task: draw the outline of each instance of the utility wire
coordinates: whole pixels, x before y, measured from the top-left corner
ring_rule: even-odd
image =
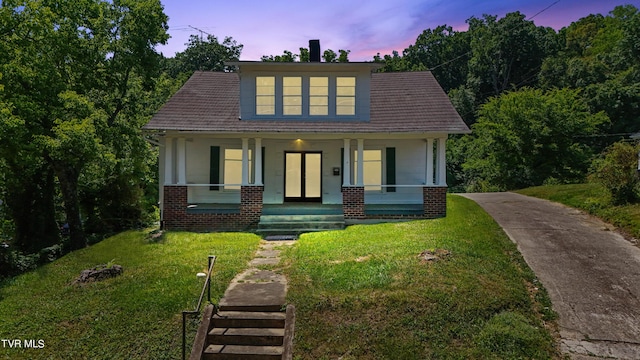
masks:
[[[471,50],[467,52],[452,59],[440,64],[433,67],[429,70],[434,70],[438,68],[449,64],[453,62],[471,54],[473,54]],[[534,15],[525,20],[530,21],[539,15],[543,13],[560,2],[562,0],[558,0],[556,1],[540,11]]]

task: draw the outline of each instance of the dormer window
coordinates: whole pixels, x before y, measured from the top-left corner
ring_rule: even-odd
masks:
[[[275,115],[275,76],[257,76],[256,79],[256,115]]]
[[[328,115],[329,97],[329,77],[309,77],[309,115],[314,116],[324,116]]]
[[[283,115],[302,115],[302,77],[283,77],[283,95],[282,99],[283,105]]]
[[[336,115],[355,115],[355,108],[356,100],[355,102],[356,90],[356,77],[336,77]]]

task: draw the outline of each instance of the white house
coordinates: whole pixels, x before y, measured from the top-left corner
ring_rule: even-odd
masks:
[[[160,145],[160,206],[163,225],[168,229],[205,230],[239,230],[255,228],[266,209],[274,210],[301,203],[337,210],[347,223],[371,219],[432,218],[446,216],[446,173],[445,144],[449,134],[466,133],[470,131],[453,107],[448,98],[430,72],[374,73],[381,65],[374,63],[322,63],[318,61],[305,63],[235,62],[226,64],[238,68],[238,72],[196,72],[144,127],[147,132],[155,134]]]

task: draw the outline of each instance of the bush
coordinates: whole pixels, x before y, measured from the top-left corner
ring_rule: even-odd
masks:
[[[608,148],[601,157],[597,159],[592,163],[592,167],[590,181],[598,183],[605,187],[610,193],[614,205],[618,205],[635,202],[640,199],[640,180],[638,176],[638,158],[640,150],[640,146],[622,142],[617,142]]]

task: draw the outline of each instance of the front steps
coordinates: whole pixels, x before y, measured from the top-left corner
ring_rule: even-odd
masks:
[[[259,360],[291,359],[291,348],[293,336],[294,310],[293,305],[288,305],[286,312],[276,311],[272,312],[256,311],[221,311],[211,317],[204,350],[201,359],[236,359]]]
[[[315,215],[262,215],[256,232],[264,237],[271,235],[298,235],[302,233],[309,232],[335,230],[341,230],[345,228],[345,222],[344,215],[326,214],[319,214]]]

